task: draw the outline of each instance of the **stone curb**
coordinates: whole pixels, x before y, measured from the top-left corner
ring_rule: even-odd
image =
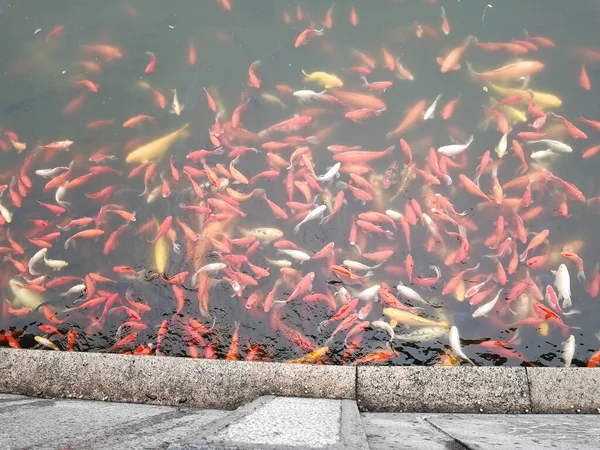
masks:
[[[361,411],[383,412],[510,413],[600,413],[600,370],[580,368],[460,367],[441,367],[333,366],[231,361],[89,353],[56,352],[33,350],[17,350],[2,348],[0,352],[0,392],[45,397],[67,397],[87,399],[232,410],[266,395],[343,399],[356,399]]]

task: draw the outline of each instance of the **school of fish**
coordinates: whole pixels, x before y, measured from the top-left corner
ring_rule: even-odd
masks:
[[[478,111],[481,121],[464,130],[453,119],[464,113],[463,92],[443,91],[401,106],[388,101],[392,90],[408,90],[421,77],[404,58],[397,41],[383,42],[376,48],[336,48],[330,40],[340,28],[361,27],[361,9],[375,6],[341,3],[313,11],[289,5],[282,18],[290,31],[285,51],[272,57],[291,59],[296,51],[308,62],[334,53],[346,63],[337,67],[298,66],[295,80],[280,79],[260,58],[238,70],[245,74],[239,104],[227,104],[218,84],[192,84],[197,105],[184,99],[185,88],[155,83],[152,75],[170,69],[161,65],[161,52],[131,55],[111,41],[81,43],[68,79],[71,99],[59,112],[65,121],[85,111],[90,98],[103,95],[103,74],[130,57],[138,61],[137,88],[154,106],[122,120],[98,116],[86,124],[86,131],[115,133],[122,140],[101,145],[78,142],[79,133],[40,140],[26,131],[2,128],[0,143],[0,292],[0,346],[72,351],[93,350],[138,354],[329,364],[400,363],[407,348],[444,343],[427,364],[544,364],[525,358],[521,337],[526,333],[529,342],[553,340],[562,364],[594,367],[600,363],[600,352],[578,348],[576,320],[584,304],[599,298],[600,262],[584,260],[586,248],[575,227],[554,237],[558,227],[583,214],[596,221],[600,210],[599,186],[563,174],[561,168],[582,159],[593,165],[600,161],[600,117],[566,114],[564,100],[538,80],[548,69],[545,59],[549,52],[567,52],[578,62],[571,83],[592,94],[600,83],[600,47],[563,48],[549,37],[524,33],[500,43],[462,35],[435,0],[425,0],[431,13],[428,21],[401,27],[396,38],[410,46],[435,46],[438,55],[430,61],[431,70],[460,80],[488,101]],[[69,28],[61,25],[36,32],[46,45],[57,45],[68,36]],[[188,40],[182,65],[203,66],[201,43]],[[235,0],[216,0],[225,21],[237,12]],[[250,331],[258,321],[269,330],[264,340],[255,339]],[[505,339],[475,338],[469,325],[477,329]],[[370,146],[350,139],[368,131]],[[495,136],[496,147],[483,147],[482,136]],[[398,124],[379,132],[384,117]],[[136,9],[126,6],[123,12],[135,20]],[[200,149],[189,144],[199,136],[205,144]]]

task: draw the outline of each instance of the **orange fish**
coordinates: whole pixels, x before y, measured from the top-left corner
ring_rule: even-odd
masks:
[[[589,91],[591,88],[591,83],[584,63],[581,67],[581,69],[579,77],[579,86],[583,89]]]
[[[455,71],[461,68],[460,60],[461,61],[463,55],[467,49],[470,43],[476,39],[472,36],[468,36],[463,45],[456,48],[450,51],[444,58],[440,57],[437,58],[437,61],[440,66],[441,73],[446,73],[450,71]]]
[[[124,57],[121,51],[118,47],[108,45],[98,44],[88,44],[86,45],[82,45],[81,48],[84,53],[97,56],[102,58],[106,61],[110,61]]]
[[[255,68],[261,65],[261,61],[257,60],[252,63],[249,67],[248,72],[248,86],[258,89],[259,89],[261,85],[261,81],[260,80],[255,73]]]
[[[526,60],[509,64],[491,71],[481,72],[475,72],[467,61],[467,66],[473,78],[480,81],[507,82],[518,79],[522,77],[528,77],[541,71],[545,68],[545,64],[538,61]]]
[[[421,121],[423,117],[423,113],[427,105],[426,100],[420,100],[411,107],[403,120],[399,124],[395,129],[387,133],[386,136],[388,139],[402,133],[411,128],[419,121]]]
[[[197,54],[194,43],[192,39],[191,38],[188,46],[187,61],[188,65],[196,65],[197,61]]]
[[[356,27],[359,23],[359,19],[358,14],[354,6],[351,7],[349,22],[351,26]]]

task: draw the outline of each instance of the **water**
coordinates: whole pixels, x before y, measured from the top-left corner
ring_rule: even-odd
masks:
[[[465,354],[479,365],[564,365],[563,344],[571,334],[575,340],[574,365],[584,365],[599,346],[598,299],[592,296],[596,281],[598,204],[588,199],[598,196],[598,157],[582,158],[583,151],[598,144],[599,132],[578,120],[578,116],[600,120],[598,57],[580,55],[582,47],[600,52],[598,28],[600,6],[594,2],[501,2],[443,1],[451,32],[442,34],[439,3],[415,1],[354,2],[360,23],[349,25],[351,2],[337,3],[332,10],[333,26],[294,49],[295,38],[313,22],[318,29],[331,5],[320,2],[234,1],[229,13],[217,1],[166,3],[147,0],[111,3],[54,1],[41,8],[35,1],[3,2],[0,9],[2,88],[0,127],[16,134],[2,137],[7,149],[0,153],[0,185],[25,172],[32,182],[19,208],[7,189],[0,201],[12,214],[12,223],[2,226],[2,270],[0,278],[4,301],[0,319],[0,345],[49,348],[46,338],[63,350],[128,352],[241,359],[318,361],[334,364],[368,361],[395,364],[466,364],[451,350],[447,331],[456,325]],[[543,295],[561,262],[569,269],[573,306],[558,314],[563,327],[535,302],[553,308],[531,289],[508,303],[509,290],[528,276],[526,260],[500,286],[490,237],[500,214],[508,221],[501,243],[512,233],[518,254],[528,245],[518,240],[510,201],[522,198],[525,186],[505,190],[506,207],[477,197],[460,186],[459,173],[473,180],[481,157],[488,148],[496,162],[494,149],[503,135],[483,117],[491,98],[504,98],[470,77],[466,60],[479,72],[499,67],[518,59],[541,60],[546,68],[526,81],[532,90],[550,92],[562,98],[562,106],[544,109],[564,116],[588,134],[588,140],[573,139],[558,119],[549,117],[543,131],[574,149],[539,163],[560,178],[577,185],[589,202],[579,202],[557,181],[532,183],[532,204],[518,207],[520,216],[539,206],[542,212],[525,222],[529,240],[542,230],[549,230],[548,240],[528,254],[542,260],[528,272]],[[251,177],[270,169],[265,151],[244,153],[234,166],[252,182],[248,185],[233,183],[234,177],[217,167],[229,168],[231,146],[259,147],[268,140],[280,142],[290,136],[300,136],[290,147],[274,152],[289,164],[294,149],[305,146],[319,176],[335,163],[327,146],[343,145],[378,151],[397,146],[388,156],[350,169],[343,163],[341,177],[321,184],[323,193],[311,204],[319,192],[305,181],[306,163],[296,152],[293,171],[299,184],[292,201],[308,205],[328,204],[343,189],[345,202],[328,223],[308,222],[295,235],[293,229],[303,216],[295,218],[288,203],[287,169],[270,160],[280,174],[254,181]],[[259,194],[238,204],[245,217],[209,204],[220,221],[183,208],[179,204],[199,206],[228,192],[217,193],[203,173],[202,162],[185,159],[192,150],[215,148],[208,135],[215,121],[203,87],[216,99],[221,130],[212,129],[227,149],[205,157],[220,186],[229,178],[229,187],[243,194],[260,188],[289,218],[277,218]],[[320,92],[324,87],[304,80],[302,70],[332,73],[343,79],[344,89],[383,99],[386,109],[358,124],[343,117],[350,108],[316,99],[302,104],[280,85]],[[402,211],[413,198],[434,221],[440,233],[435,239],[420,221],[410,226],[410,252],[399,220],[377,223],[392,236],[361,230],[356,242],[363,252],[393,251],[385,261],[365,259],[348,241],[352,222],[362,212]],[[352,295],[383,282],[415,313],[440,325],[434,330],[415,324],[415,316],[401,318],[389,347],[390,304],[362,298],[350,312],[349,328],[332,335],[344,316],[318,327],[342,306],[343,296],[333,297],[344,286]],[[472,43],[460,61],[462,69],[442,74],[436,60],[474,35],[480,43],[525,39],[524,28],[533,36],[548,36],[557,46],[515,56],[505,51],[487,52]],[[427,168],[428,148],[464,142],[473,134],[474,142],[463,154],[447,159],[452,185],[431,185],[413,171],[398,144],[401,137],[410,144],[416,169]],[[285,242],[227,246],[219,230],[235,240],[254,227],[274,227],[309,257],[334,242],[332,257],[301,262],[279,251]],[[36,170],[74,163],[63,183],[100,168],[106,171],[64,194],[69,209],[57,217],[37,201],[56,206],[56,186],[48,190]],[[145,167],[137,177],[127,177],[140,163],[125,161],[130,151],[187,125],[157,163],[143,196]],[[514,138],[523,144],[530,175],[543,173],[530,156],[532,147],[516,136],[536,119],[529,114],[527,123],[513,123],[506,154],[498,163],[498,179],[502,185],[518,177],[520,161],[510,146]],[[434,212],[434,192],[445,196],[464,217],[453,215],[452,219],[477,225],[467,231],[468,258],[450,258],[461,242],[457,226]],[[434,119],[419,122],[396,137],[386,138],[415,103],[424,99],[427,107],[442,93]],[[377,61],[367,81],[394,81],[386,92],[370,92],[350,68],[366,67],[357,50]],[[364,178],[374,187],[374,198],[363,203],[341,184],[368,165]],[[330,269],[331,262],[341,267],[347,259],[375,267],[371,276],[354,282]],[[46,278],[35,280],[26,265],[42,244],[49,246],[46,258],[67,261],[69,265],[56,273],[41,260],[32,268]],[[256,133],[297,114],[313,117],[310,123],[294,132]],[[414,75],[414,81],[403,80],[382,66],[382,45]],[[494,275],[481,289],[490,293],[475,307],[463,298],[465,290],[486,280],[489,273]],[[81,46],[99,43],[116,47],[122,55],[109,62]],[[192,274],[206,264],[222,262],[230,267],[210,274],[196,288]],[[559,255],[568,246],[583,259],[587,282],[578,281],[576,264]],[[105,231],[98,239],[79,239],[65,251],[65,239],[86,228]],[[227,125],[235,109],[245,103],[239,128],[250,131],[235,141],[236,130]],[[299,280],[314,271],[312,288],[286,303]],[[449,280],[460,271],[479,264],[478,269],[465,274],[457,289],[442,293]],[[236,295],[234,289],[237,269],[257,280]],[[486,317],[472,317],[475,308],[491,300],[501,290],[497,304]],[[397,295],[398,282],[411,286],[427,303]],[[96,224],[102,206],[135,214],[135,222],[109,212]],[[151,244],[158,225],[171,216],[170,233]],[[480,179],[484,195],[493,195],[490,165]],[[451,99],[459,99],[452,118],[441,120],[440,111]],[[41,145],[67,140],[74,141],[68,150],[36,149]],[[193,178],[206,197],[199,201],[183,168],[194,168]],[[180,116],[169,112],[173,88],[184,108]],[[578,86],[582,62],[592,83],[589,92]],[[72,219],[94,218],[84,227],[61,231]],[[261,83],[259,89],[248,86],[248,69],[251,63]],[[23,302],[22,284],[29,281],[39,293]],[[120,126],[138,113],[150,116],[131,129]],[[404,265],[409,252],[414,262],[412,285]],[[157,106],[152,89],[166,96],[166,109]],[[147,73],[148,51],[156,56],[156,71]],[[388,190],[383,188],[383,175],[395,161]],[[422,280],[434,276],[433,266],[440,266],[441,278],[437,283]],[[115,247],[104,249],[109,236],[119,229]],[[512,79],[500,84],[521,89],[524,81]],[[275,285],[274,302],[270,308],[263,303]],[[198,62],[189,64],[189,45],[194,46]],[[83,60],[98,64],[99,72],[80,65]],[[200,237],[187,237],[178,220]],[[499,261],[506,272],[511,257],[502,255]],[[110,188],[95,201],[85,196]],[[35,240],[60,230],[43,244]],[[501,348],[489,341],[506,341],[519,335]],[[427,339],[407,335],[414,332],[431,335]],[[89,161],[97,153],[113,156]],[[74,286],[78,292],[60,296]]]

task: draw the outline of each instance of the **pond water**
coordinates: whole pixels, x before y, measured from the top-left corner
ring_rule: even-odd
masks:
[[[599,358],[600,250],[595,231],[600,224],[600,46],[598,2],[544,0],[462,1],[293,2],[248,0],[80,2],[1,2],[0,17],[2,92],[0,108],[1,270],[0,346],[196,357],[335,364],[372,363],[391,364],[594,366]]]

